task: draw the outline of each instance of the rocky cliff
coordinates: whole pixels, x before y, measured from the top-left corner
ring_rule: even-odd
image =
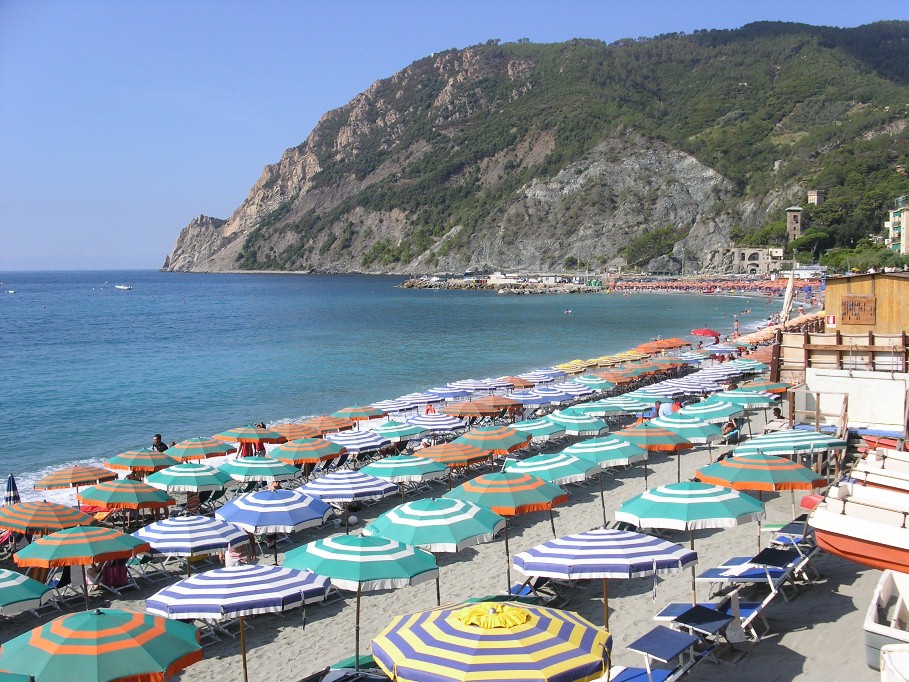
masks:
[[[483,268],[513,270],[553,270],[579,261],[593,268],[627,264],[628,246],[658,228],[673,228],[676,243],[639,266],[660,271],[724,270],[723,249],[731,245],[730,228],[759,225],[801,197],[812,176],[824,171],[824,157],[855,139],[856,129],[867,134],[888,124],[905,145],[904,112],[890,111],[887,97],[905,97],[906,89],[866,70],[870,58],[825,28],[773,26],[607,45],[589,40],[556,45],[490,44],[429,56],[371,87],[340,109],[326,113],[306,140],[266,168],[241,205],[225,221],[199,215],[180,234],[163,268],[182,271],[219,271],[250,269],[415,273]],[[863,108],[838,104],[853,101],[861,84],[870,101]],[[906,41],[907,25],[889,29]],[[833,61],[840,73],[820,76]],[[811,65],[811,79],[796,69]]]

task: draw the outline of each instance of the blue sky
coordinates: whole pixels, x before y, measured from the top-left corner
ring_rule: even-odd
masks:
[[[907,0],[754,2],[563,0],[536,1],[454,0],[291,1],[183,0],[0,0],[0,270],[158,268],[181,230],[198,213],[226,218],[243,200],[266,164],[277,162],[284,149],[301,144],[325,111],[341,106],[374,82],[433,52],[485,42],[489,38],[554,42],[580,37],[607,40],[705,28],[734,28],[755,20],[778,20],[851,27],[881,19],[909,19]]]

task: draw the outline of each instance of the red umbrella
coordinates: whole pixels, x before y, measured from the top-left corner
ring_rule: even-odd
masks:
[[[690,334],[698,336],[709,337],[714,337],[717,342],[720,337],[720,333],[711,329],[707,328],[700,328],[698,329],[691,329]]]

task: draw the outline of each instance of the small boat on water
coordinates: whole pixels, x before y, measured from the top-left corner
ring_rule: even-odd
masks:
[[[844,482],[830,489],[823,501],[818,504],[809,517],[809,525],[815,529],[816,543],[824,550],[865,566],[885,570],[889,569],[909,573],[909,495],[893,485],[879,487],[850,482]]]
[[[118,285],[114,285],[115,290],[116,289],[123,290],[132,290],[133,288],[132,286],[128,285],[116,284]]]
[[[864,620],[866,662],[869,667],[876,670],[880,669],[882,647],[894,645],[909,645],[909,576],[886,569],[881,576],[875,589]]]

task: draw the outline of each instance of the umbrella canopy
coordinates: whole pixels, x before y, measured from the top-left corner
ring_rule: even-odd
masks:
[[[562,453],[539,454],[521,461],[506,461],[504,470],[508,472],[529,474],[556,485],[564,485],[570,483],[579,483],[599,472],[599,466],[592,462]]]
[[[528,373],[519,374],[516,378],[524,380],[525,382],[529,382],[535,386],[541,384],[552,382],[556,377],[552,376],[552,375],[540,372],[526,372]]]
[[[535,384],[532,382],[522,378],[513,376],[500,377],[502,381],[507,381],[510,386],[517,389],[521,389],[532,388]]]
[[[14,504],[19,503],[21,500],[15,479],[13,474],[9,474],[6,483],[4,501],[4,505],[8,506]]]
[[[488,460],[490,456],[489,452],[468,444],[455,442],[451,442],[425,448],[419,449],[420,456],[431,459],[445,465],[450,468],[459,468],[466,467],[484,460]]]
[[[154,472],[180,463],[181,460],[167,453],[154,450],[131,450],[119,454],[113,457],[105,463],[108,468],[141,472]]]
[[[416,404],[408,400],[400,399],[390,400],[379,401],[371,404],[371,406],[381,410],[388,414],[405,412],[416,408]]]
[[[782,455],[788,455],[812,451],[817,452],[829,449],[844,448],[848,445],[846,441],[823,433],[808,431],[787,429],[756,436],[737,446],[733,451],[733,455],[737,456],[753,454]]]
[[[505,409],[491,404],[478,401],[464,401],[453,403],[439,408],[440,412],[449,416],[464,417],[473,417],[496,416]]]
[[[140,679],[144,682],[163,682],[203,657],[197,629],[190,624],[169,620],[148,614],[116,609],[96,609],[62,616],[5,643],[0,652],[0,669],[30,676],[37,682],[54,682],[58,680],[78,680],[82,682],[110,682],[123,679]]]
[[[144,482],[149,485],[170,492],[195,492],[219,490],[232,480],[229,474],[209,465],[199,462],[189,461],[153,473],[146,477]]]
[[[404,442],[421,437],[427,431],[422,427],[411,424],[394,421],[389,421],[385,423],[377,425],[371,429],[372,431],[394,443]]]
[[[408,418],[406,422],[430,432],[437,433],[450,432],[459,429],[464,428],[466,425],[464,421],[456,417],[448,415],[435,413],[420,415]]]
[[[85,503],[93,504],[110,509],[163,509],[170,505],[175,504],[175,500],[166,492],[143,482],[124,479],[104,482],[84,489],[77,495],[77,499]]]
[[[269,443],[281,443],[285,441],[284,436],[274,430],[251,426],[245,426],[231,429],[218,433],[213,436],[214,439],[226,442],[250,443],[259,446]]]
[[[469,546],[491,541],[495,535],[504,528],[505,518],[483,507],[461,500],[442,498],[428,498],[402,504],[383,514],[363,529],[364,534],[379,536],[417,547],[432,552],[456,552]]]
[[[232,479],[241,482],[271,482],[287,480],[292,478],[299,474],[299,470],[294,466],[267,456],[249,456],[226,461],[219,466],[220,471],[228,474]]]
[[[650,421],[617,431],[612,434],[617,438],[651,451],[666,451],[675,452],[693,447],[689,441],[679,435],[674,431],[654,424]]]
[[[372,650],[376,661],[389,677],[400,682],[499,680],[518,680],[525,682],[551,680],[580,682],[600,679],[609,667],[610,634],[576,614],[540,606],[504,602],[500,603],[467,603],[440,607],[414,614],[396,617],[372,640]]]
[[[230,444],[218,439],[198,437],[184,440],[168,448],[165,454],[175,457],[183,462],[222,456],[233,453],[237,450]]]
[[[52,596],[50,586],[15,571],[0,568],[0,615],[9,617],[30,609],[37,608]]]
[[[534,442],[544,442],[551,439],[560,437],[565,434],[565,428],[543,417],[538,419],[521,421],[511,424],[512,428],[529,434]]]
[[[188,556],[217,553],[226,549],[230,545],[248,541],[246,532],[235,526],[218,519],[202,516],[184,516],[170,518],[155,522],[136,531],[131,535],[150,544],[152,554],[163,556]]]
[[[774,382],[767,380],[755,380],[739,386],[741,390],[751,391],[755,391],[774,394],[779,394],[786,393],[793,385],[785,382]]]
[[[34,490],[44,490],[61,489],[90,485],[100,482],[113,480],[118,478],[117,474],[111,471],[97,467],[89,466],[74,466],[56,471],[35,482]]]
[[[348,419],[352,421],[357,421],[368,420],[382,417],[386,415],[385,411],[371,405],[361,406],[360,405],[343,408],[333,413],[330,416],[343,419]]]
[[[445,387],[466,390],[474,393],[481,392],[489,392],[495,390],[496,386],[485,380],[469,379],[465,379],[448,383]]]
[[[452,442],[473,446],[493,454],[508,454],[526,447],[531,441],[530,435],[506,426],[486,426],[472,429],[457,438]]]
[[[215,569],[191,576],[161,590],[146,601],[146,610],[150,613],[168,618],[216,620],[235,617],[281,612],[323,599],[330,579],[311,572],[276,566],[253,564]]]
[[[615,513],[616,519],[644,528],[666,528],[678,530],[689,530],[733,527],[745,522],[761,520],[765,515],[763,504],[750,496],[724,487],[702,483],[686,481],[657,487],[647,491],[624,502]]]
[[[603,438],[592,439],[573,444],[562,450],[563,454],[583,459],[597,464],[602,468],[608,468],[614,466],[629,466],[634,463],[646,461],[647,455],[647,450],[611,435]]]
[[[564,428],[566,434],[574,436],[598,436],[608,431],[608,427],[606,423],[594,417],[582,415],[567,413],[563,411],[555,411],[544,418],[555,424]]]
[[[362,499],[379,499],[398,492],[398,487],[393,483],[357,471],[339,470],[330,473],[311,481],[300,487],[297,491],[316,497],[325,502],[349,502]]]
[[[325,522],[332,513],[331,507],[323,501],[298,490],[275,489],[277,490],[262,490],[242,495],[228,502],[216,511],[216,517],[246,531],[256,533],[288,533],[320,525]]]
[[[533,511],[550,510],[557,505],[566,503],[569,497],[564,490],[537,477],[524,473],[501,472],[484,474],[466,482],[445,494],[446,498],[460,499],[486,507],[503,516],[514,516]]]
[[[571,409],[582,409],[588,414],[599,416],[625,414],[637,414],[648,410],[652,407],[646,403],[622,396],[614,396],[605,399],[577,406]]]
[[[426,392],[443,400],[450,400],[469,396],[473,392],[468,390],[446,386],[440,387],[433,387]]]
[[[268,456],[279,461],[296,466],[304,464],[313,464],[321,461],[335,459],[347,450],[344,446],[322,438],[302,438],[291,440],[276,447],[269,452]]]
[[[826,477],[821,476],[810,469],[788,459],[764,454],[753,454],[726,458],[699,470],[696,477],[702,482],[731,488],[737,490],[777,491],[782,490],[806,490],[824,486],[828,484]]]
[[[758,361],[745,358],[738,358],[731,361],[731,365],[742,369],[750,373],[756,374],[769,371],[770,367],[766,364]]]
[[[81,526],[61,530],[39,538],[16,553],[13,558],[19,566],[30,567],[49,567],[75,565],[85,565],[117,559],[129,558],[138,553],[150,551],[150,546],[147,542],[110,528]]]
[[[778,404],[780,396],[751,390],[734,389],[718,393],[713,396],[714,399],[734,404],[746,408],[763,408]]]
[[[278,432],[288,441],[306,438],[319,438],[323,433],[318,429],[306,424],[296,423],[289,424],[276,424],[271,426],[271,430]]]
[[[31,534],[38,533],[43,535],[67,528],[85,525],[92,525],[95,521],[93,517],[73,507],[45,501],[21,502],[0,508],[0,528],[24,534]]]
[[[407,455],[387,456],[360,469],[361,473],[396,483],[419,482],[440,478],[446,475],[448,469],[446,465],[425,457]]]
[[[721,423],[744,413],[744,407],[716,399],[712,397],[706,400],[688,405],[680,409],[677,414],[690,417],[695,417],[710,423]]]
[[[677,412],[667,416],[654,418],[648,423],[654,426],[669,429],[691,443],[708,443],[723,437],[721,428],[698,418],[684,415]]]
[[[714,337],[718,343],[720,333],[708,328],[699,328],[690,330],[690,334],[697,336],[708,337]]]
[[[375,452],[391,444],[391,441],[378,433],[370,430],[361,430],[359,431],[347,431],[325,434],[325,438],[338,445],[344,447],[348,451],[354,454],[358,454],[364,452]]]
[[[610,390],[615,387],[615,383],[593,375],[583,375],[576,378],[575,381],[582,383],[597,391],[605,391]]]

